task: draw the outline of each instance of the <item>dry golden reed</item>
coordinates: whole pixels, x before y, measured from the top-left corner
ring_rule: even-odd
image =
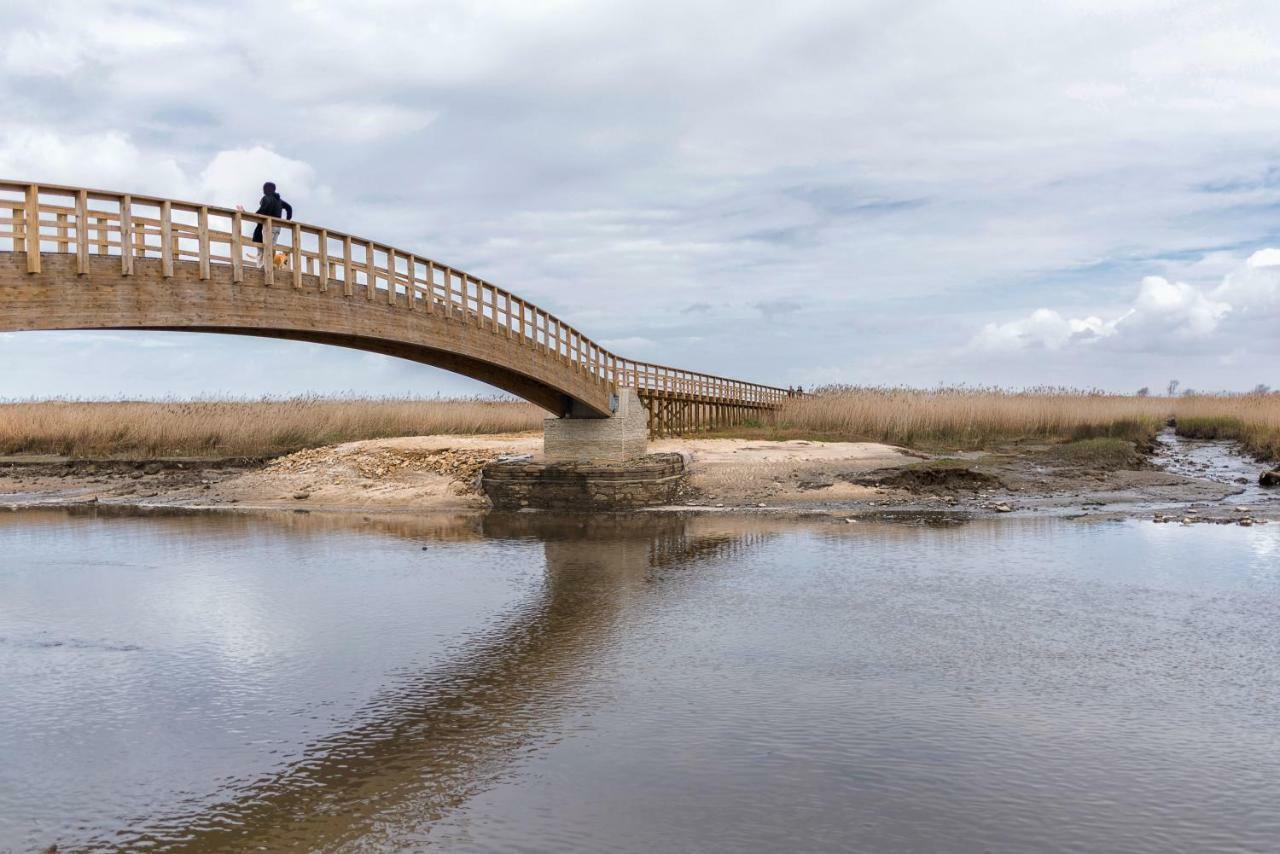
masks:
[[[1017,390],[947,388],[934,390],[837,387],[820,390],[814,395],[788,400],[776,420],[775,435],[885,442],[897,445],[973,449],[1022,440],[1059,441],[1110,436],[1147,443],[1164,423],[1176,418],[1181,433],[1204,436],[1209,426],[1216,425],[1222,438],[1239,438],[1251,452],[1270,458],[1280,457],[1280,394],[1166,397],[1142,397],[1058,389]]]
[[[261,457],[347,441],[408,435],[508,433],[540,429],[545,414],[530,403],[485,399],[350,399],[292,398],[253,401],[131,402],[39,401],[0,404],[0,454],[51,454],[76,457]]]

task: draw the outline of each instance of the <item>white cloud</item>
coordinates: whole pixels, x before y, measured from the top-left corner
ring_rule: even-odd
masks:
[[[124,133],[117,131],[71,134],[29,127],[9,126],[0,137],[0,174],[13,179],[182,196],[189,192],[191,184],[174,158],[158,157],[141,149]]]
[[[249,207],[256,202],[262,183],[269,181],[276,183],[284,197],[295,204],[299,201],[313,203],[326,200],[330,197],[329,188],[317,183],[315,170],[307,163],[286,157],[260,145],[247,148],[219,151],[200,174],[198,181],[200,199],[229,207],[241,202]]]
[[[1221,286],[1209,292],[1158,276],[1144,277],[1130,306],[1114,318],[1106,320],[1096,315],[1079,318],[1066,317],[1053,309],[1039,308],[1025,317],[1001,323],[987,323],[969,343],[972,349],[991,351],[1014,351],[1038,348],[1056,350],[1068,347],[1089,347],[1098,346],[1158,352],[1167,348],[1210,339],[1220,330],[1236,308],[1221,297],[1233,290],[1242,298],[1248,289],[1258,290],[1249,272],[1262,269],[1271,270],[1272,282],[1280,281],[1280,267],[1264,264],[1269,258],[1280,262],[1280,250],[1265,250],[1254,255],[1241,270],[1228,275]],[[1237,306],[1249,307],[1249,299],[1239,299]]]
[[[1243,266],[1227,275],[1220,286],[1213,291],[1213,298],[1225,301],[1238,308],[1241,314],[1254,315],[1280,308],[1280,249],[1268,248],[1254,253]]]

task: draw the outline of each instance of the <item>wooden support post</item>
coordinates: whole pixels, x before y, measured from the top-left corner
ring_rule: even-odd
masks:
[[[130,195],[124,195],[121,201],[120,210],[120,223],[121,263],[122,275],[127,276],[132,274],[134,268],[133,261],[133,241],[134,237],[131,213],[132,200]]]
[[[343,263],[343,272],[344,296],[352,296],[354,293],[355,275],[353,270],[352,251],[352,240],[350,236],[344,236],[343,241],[344,260]]]
[[[416,270],[417,260],[415,255],[410,254],[407,258],[407,284],[406,288],[407,306],[409,311],[416,311],[416,297],[417,287]]]
[[[166,199],[161,203],[161,243],[160,248],[162,277],[171,278],[174,273],[174,244],[172,226],[172,217],[171,202]]]
[[[300,289],[303,283],[302,278],[301,231],[299,224],[295,223],[291,223],[291,264],[293,268],[293,285],[295,289]]]
[[[243,282],[243,222],[242,213],[237,210],[232,216],[230,246],[232,277],[233,284]]]
[[[365,261],[367,282],[366,280],[366,296],[368,300],[373,300],[376,286],[376,271],[374,247],[372,243],[366,243],[366,257]]]
[[[39,186],[32,184],[27,187],[26,206],[27,273],[37,274],[41,272],[40,241]]]
[[[328,231],[322,228],[319,233],[318,254],[318,262],[319,290],[323,292],[327,291],[330,276],[328,250]]]
[[[78,275],[85,275],[88,271],[89,239],[88,216],[88,199],[86,190],[81,189],[77,194],[76,209],[76,239],[77,271]]]
[[[270,288],[274,283],[274,259],[275,249],[272,217],[266,217],[262,224],[262,242],[260,246],[260,259],[263,266],[264,285]]]
[[[397,298],[396,287],[397,283],[396,260],[396,254],[394,249],[390,245],[387,249],[387,287],[388,291],[387,300],[389,305],[394,306],[397,304]]]
[[[210,257],[211,253],[207,206],[200,206],[198,213],[198,259],[199,271],[198,275],[200,280],[208,280],[210,276]]]
[[[94,216],[95,230],[95,243],[98,255],[106,256],[109,251],[108,240],[108,219],[104,216]]]

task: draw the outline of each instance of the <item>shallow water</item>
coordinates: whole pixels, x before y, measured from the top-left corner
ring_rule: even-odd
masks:
[[[458,851],[833,851],[848,850],[1063,851],[1275,850],[1280,834],[1280,525],[1252,528],[1006,519],[945,526],[813,525],[741,516],[577,521],[524,516],[457,519],[196,516],[112,519],[42,511],[0,516],[0,849],[77,848],[427,850]]]

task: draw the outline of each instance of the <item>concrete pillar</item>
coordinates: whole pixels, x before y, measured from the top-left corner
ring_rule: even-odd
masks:
[[[619,390],[617,411],[609,418],[552,417],[544,420],[544,457],[547,462],[608,463],[624,462],[642,457],[647,452],[648,429],[648,417],[646,409],[633,388]]]

